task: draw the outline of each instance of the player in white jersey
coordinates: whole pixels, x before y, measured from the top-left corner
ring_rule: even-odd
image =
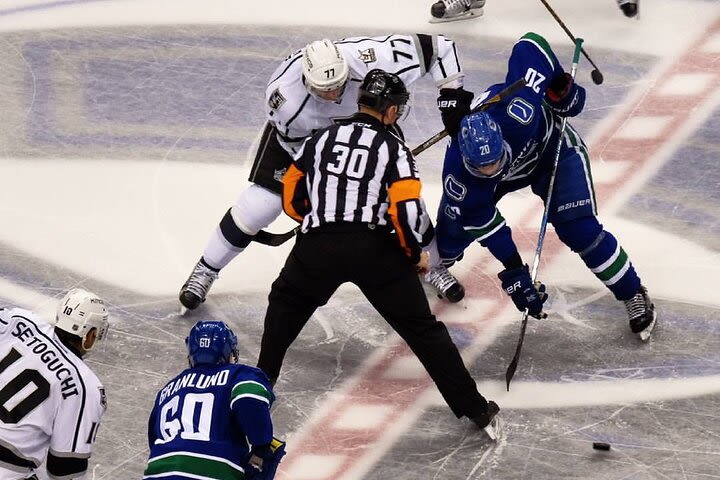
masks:
[[[450,92],[452,98],[467,92],[462,89],[464,74],[461,69],[454,41],[442,35],[406,35],[395,34],[379,37],[361,37],[347,38],[333,42],[326,39],[314,42],[288,56],[273,73],[267,87],[265,96],[267,121],[249,179],[251,185],[242,192],[235,204],[226,213],[213,233],[200,259],[180,291],[179,300],[185,308],[194,309],[204,300],[210,287],[221,269],[246,248],[260,230],[277,218],[282,211],[282,177],[292,161],[292,157],[305,138],[317,131],[333,124],[335,119],[350,116],[356,112],[358,88],[366,73],[377,68],[397,74],[405,84],[409,85],[429,73],[441,92]],[[443,266],[438,266],[446,278],[449,274]],[[439,272],[433,271],[431,275],[435,278]]]
[[[81,359],[104,336],[108,327],[108,314],[103,301],[94,294],[81,289],[73,289],[68,292],[59,304],[54,325],[47,323],[34,313],[20,308],[0,309],[0,480],[10,480],[36,478],[35,471],[45,459],[47,471],[51,478],[74,479],[84,477],[101,418],[106,408],[106,399],[104,389],[98,378]]]

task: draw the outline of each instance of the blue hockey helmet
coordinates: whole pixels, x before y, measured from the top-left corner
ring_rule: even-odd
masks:
[[[458,136],[463,162],[466,168],[471,174],[481,177],[494,176],[502,170],[509,156],[505,148],[501,128],[487,112],[477,112],[464,117],[461,122]],[[480,171],[480,167],[487,167],[499,162],[497,169],[490,175]]]
[[[237,342],[237,338],[235,334],[224,322],[218,321],[201,321],[196,323],[190,331],[186,339],[186,343],[188,352],[188,360],[191,367],[204,364],[216,365],[236,362],[238,357]]]

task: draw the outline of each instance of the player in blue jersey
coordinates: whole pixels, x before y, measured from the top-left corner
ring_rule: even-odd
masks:
[[[200,321],[191,330],[186,339],[189,367],[164,386],[157,395],[149,420],[148,433],[150,453],[143,479],[179,480],[184,479],[223,480],[272,480],[284,452],[284,443],[274,438],[270,410],[274,397],[268,378],[257,368],[237,363],[237,337],[224,322]]]
[[[452,138],[445,157],[443,172],[443,196],[439,208],[436,233],[440,257],[447,266],[460,259],[465,249],[475,240],[487,248],[505,267],[498,275],[504,288],[519,310],[529,309],[531,315],[541,318],[543,304],[546,298],[542,284],[533,285],[528,267],[520,257],[509,228],[496,205],[505,194],[528,186],[545,201],[559,137],[559,126],[564,116],[576,116],[584,108],[585,92],[562,67],[545,39],[535,33],[527,33],[513,46],[505,83],[493,85],[472,104],[472,94],[465,92],[459,97],[453,92],[440,91],[439,106],[455,102],[455,107],[442,114],[443,121]],[[561,241],[579,255],[587,266],[627,308],[631,330],[646,341],[655,323],[655,309],[628,256],[614,236],[599,223],[587,147],[575,129],[568,123],[564,134],[548,217]],[[523,77],[527,83],[517,94],[492,105],[484,112],[465,115],[472,108],[518,79]]]

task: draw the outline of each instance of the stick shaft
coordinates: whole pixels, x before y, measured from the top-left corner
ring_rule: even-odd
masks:
[[[545,7],[551,15],[574,43],[576,43],[576,38],[552,8],[547,2],[546,0],[540,0]],[[585,57],[592,66],[598,71],[599,69],[584,49],[585,48],[580,47],[580,51]]]

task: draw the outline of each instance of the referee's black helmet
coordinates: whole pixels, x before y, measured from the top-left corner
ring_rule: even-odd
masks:
[[[392,105],[398,106],[398,115],[402,116],[409,98],[409,93],[403,81],[395,74],[384,71],[380,69],[374,69],[367,73],[360,86],[357,101],[358,105],[362,105],[378,112],[383,113]]]

